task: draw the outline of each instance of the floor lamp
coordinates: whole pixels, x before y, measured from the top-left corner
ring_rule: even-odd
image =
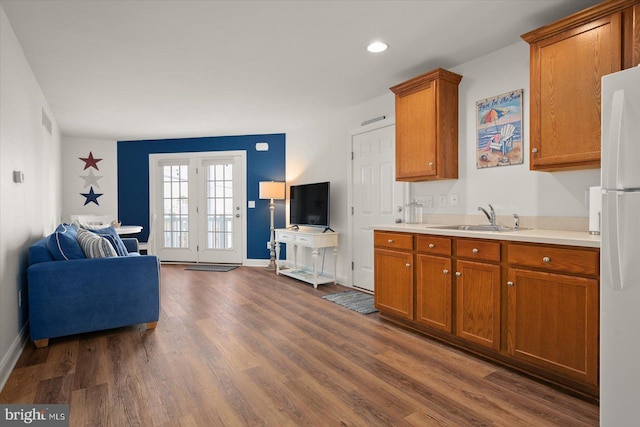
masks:
[[[269,205],[270,215],[270,238],[269,242],[270,254],[270,260],[269,265],[265,268],[268,270],[276,270],[275,255],[274,216],[275,205],[273,200],[281,200],[285,198],[285,182],[263,181],[265,182],[259,182],[259,199],[269,199],[270,201]]]

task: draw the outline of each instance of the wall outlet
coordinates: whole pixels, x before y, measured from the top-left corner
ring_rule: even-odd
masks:
[[[432,195],[427,195],[426,197],[425,195],[425,200],[424,207],[427,208],[433,208],[434,204]]]
[[[458,206],[458,194],[450,194],[449,200],[450,202],[450,206],[455,207],[453,206]]]
[[[447,196],[445,195],[439,195],[439,207],[446,207],[447,205]]]

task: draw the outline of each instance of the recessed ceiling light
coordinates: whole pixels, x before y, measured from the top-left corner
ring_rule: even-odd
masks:
[[[388,49],[388,45],[382,42],[378,41],[376,41],[368,45],[367,49],[369,52],[376,53],[382,52]]]

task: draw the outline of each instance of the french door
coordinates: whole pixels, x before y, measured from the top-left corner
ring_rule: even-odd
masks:
[[[246,187],[245,183],[246,155],[244,151],[225,151],[223,152],[155,154],[150,155],[150,211],[154,230],[149,230],[154,236],[156,254],[162,261],[173,261],[242,264],[245,252],[244,244]]]

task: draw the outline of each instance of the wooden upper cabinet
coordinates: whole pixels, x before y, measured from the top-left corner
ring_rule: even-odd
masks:
[[[592,7],[522,36],[530,45],[530,170],[568,170],[600,167],[601,87],[601,78],[629,66],[636,65],[640,57],[640,15],[639,0],[611,0]]]
[[[458,178],[458,86],[463,76],[439,68],[390,88],[395,94],[396,116],[396,181],[420,181]]]

